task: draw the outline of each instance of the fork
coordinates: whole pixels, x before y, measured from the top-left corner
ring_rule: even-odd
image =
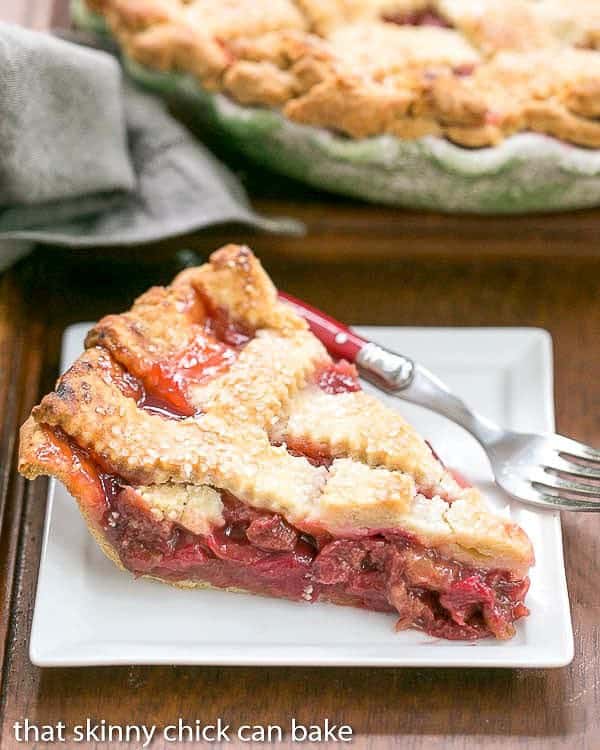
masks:
[[[514,498],[529,505],[557,510],[582,511],[600,511],[600,451],[559,434],[521,433],[503,428],[473,410],[438,378],[421,365],[406,357],[365,339],[343,324],[304,302],[280,291],[280,298],[292,306],[307,322],[311,330],[334,358],[348,360],[356,365],[362,376],[389,394],[428,408],[457,423],[473,435],[483,447],[489,459],[496,483]]]

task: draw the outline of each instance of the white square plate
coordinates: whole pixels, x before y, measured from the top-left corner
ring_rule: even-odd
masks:
[[[394,616],[325,604],[308,605],[248,595],[206,590],[183,591],[150,581],[132,579],[106,559],[88,533],[76,505],[62,486],[51,481],[30,646],[31,661],[40,666],[66,666],[115,664],[340,665],[401,666],[556,667],[568,664],[573,657],[573,642],[558,514],[519,506],[495,487],[484,453],[473,438],[456,425],[424,409],[390,398],[390,405],[401,410],[430,441],[442,458],[484,491],[497,511],[511,517],[527,531],[535,548],[537,563],[531,574],[530,617],[518,624],[517,634],[511,641],[447,642],[413,631],[394,633]],[[480,411],[509,428],[538,431],[553,430],[552,362],[551,341],[547,333],[537,329],[362,328],[363,334],[424,363]],[[63,343],[63,367],[78,357],[89,324],[78,324],[66,330]]]

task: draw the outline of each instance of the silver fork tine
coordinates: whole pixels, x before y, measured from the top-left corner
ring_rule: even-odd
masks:
[[[561,495],[555,495],[542,492],[534,489],[528,499],[535,505],[549,507],[559,510],[590,512],[594,512],[600,511],[600,502],[596,502],[582,499],[580,500],[562,497]]]
[[[600,452],[586,445],[560,435],[555,435],[551,440],[554,448],[561,453],[566,453],[580,459],[600,463]]]
[[[572,475],[579,478],[594,479],[600,480],[600,468],[596,468],[582,464],[568,461],[557,454],[553,458],[546,462],[545,469],[551,469]]]
[[[600,485],[595,486],[591,484],[572,481],[547,473],[540,469],[536,469],[531,472],[530,481],[534,484],[541,485],[545,488],[558,491],[562,490],[567,492],[579,494],[587,497],[596,498],[600,503]]]

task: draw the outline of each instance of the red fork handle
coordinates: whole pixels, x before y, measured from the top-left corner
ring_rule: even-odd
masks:
[[[293,308],[297,314],[305,319],[314,335],[320,340],[331,355],[336,359],[344,359],[350,362],[354,363],[359,352],[368,342],[345,325],[306,303],[284,292],[279,292],[279,298]]]

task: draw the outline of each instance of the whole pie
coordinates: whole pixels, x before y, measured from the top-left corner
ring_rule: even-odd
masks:
[[[533,556],[530,540],[517,525],[488,511],[479,492],[446,468],[423,438],[399,415],[362,390],[354,367],[343,361],[334,362],[300,317],[284,303],[250,249],[229,245],[213,253],[208,264],[181,272],[169,287],[154,287],[140,297],[129,312],[105,317],[88,333],[85,351],[32,412],[21,432],[20,471],[30,479],[45,474],[59,478],[76,500],[91,532],[106,555],[122,569],[183,587],[214,587],[309,602],[329,602],[396,614],[398,628],[419,628],[431,635],[450,639],[509,638],[515,633],[515,621],[529,613],[524,603]]]
[[[435,134],[466,147],[479,147],[499,143],[508,135],[522,131],[544,133],[584,147],[600,148],[600,2],[589,0],[415,0],[86,0],[89,9],[103,17],[129,58],[155,70],[190,73],[205,90],[222,92],[240,103],[279,109],[291,121],[317,126],[358,139],[387,133],[405,140]]]

